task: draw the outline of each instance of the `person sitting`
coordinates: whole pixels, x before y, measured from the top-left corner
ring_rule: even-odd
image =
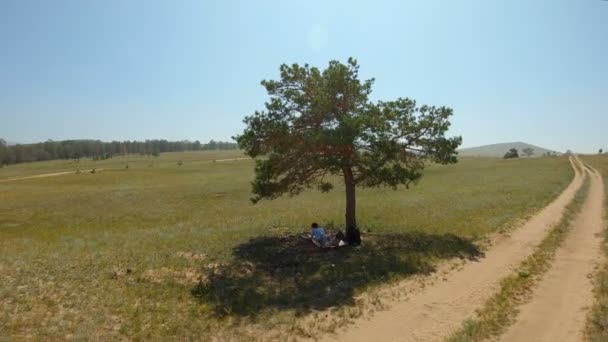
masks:
[[[320,227],[319,226],[315,221],[311,225],[311,238],[313,242],[317,245],[321,247],[324,247],[327,243],[329,239],[328,238],[324,229]]]
[[[320,247],[326,247],[338,245],[340,246],[345,244],[344,241],[345,238],[343,233],[340,230],[335,237],[331,238],[327,235],[326,231],[322,228],[314,221],[311,225],[311,236],[312,242],[316,245]]]

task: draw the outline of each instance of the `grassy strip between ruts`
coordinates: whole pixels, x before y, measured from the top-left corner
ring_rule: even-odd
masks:
[[[591,341],[608,341],[608,263],[605,259],[595,279],[595,291],[594,289],[595,302],[587,321],[586,331],[585,331],[587,339]],[[591,162],[604,178],[604,185],[608,196],[608,156],[595,156],[590,158]],[[606,207],[605,216],[605,221],[604,240],[602,246],[604,254],[608,259],[608,198],[606,198],[604,203]]]
[[[531,297],[530,295],[535,285],[550,267],[556,251],[566,236],[571,227],[571,223],[583,204],[589,190],[590,182],[589,177],[578,191],[573,201],[568,205],[560,222],[554,227],[537,248],[535,252],[530,256],[516,269],[514,273],[502,280],[499,291],[487,301],[483,307],[477,311],[477,317],[463,322],[462,326],[445,340],[449,342],[470,341],[479,341],[498,336],[504,332],[509,325],[513,323],[517,314],[518,307],[528,301]]]
[[[608,341],[608,263],[604,263],[597,276],[595,282],[595,303],[587,322],[586,333],[589,341]],[[608,257],[608,226],[604,232],[604,236],[603,251],[606,257]],[[606,221],[608,221],[608,213],[605,216]]]

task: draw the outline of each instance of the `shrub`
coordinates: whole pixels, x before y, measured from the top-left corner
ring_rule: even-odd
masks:
[[[514,148],[512,148],[507,152],[505,153],[504,158],[505,159],[519,158],[518,150]]]

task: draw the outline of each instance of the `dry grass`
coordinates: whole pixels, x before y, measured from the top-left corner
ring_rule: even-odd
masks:
[[[606,228],[604,234],[603,250],[606,258],[603,260],[595,279],[595,295],[596,301],[588,318],[586,329],[586,334],[589,341],[607,341],[608,339],[608,255],[608,197],[604,202],[606,209],[605,214]],[[602,174],[604,180],[605,192],[608,196],[608,155],[597,155],[595,156],[583,156],[582,160],[592,166]]]
[[[236,252],[263,237],[271,241],[302,231],[313,221],[339,228],[342,223],[344,208],[343,193],[338,190],[328,194],[313,192],[254,205],[249,202],[253,162],[248,160],[212,163],[212,159],[238,158],[236,153],[166,153],[157,158],[133,156],[115,158],[105,161],[82,161],[76,166],[65,161],[24,164],[0,169],[0,179],[24,175],[95,168],[105,171],[0,183],[0,308],[0,336],[17,339],[27,338],[53,340],[68,338],[105,339],[155,339],[254,340],[259,337],[284,339],[307,334],[318,321],[309,318],[335,311],[335,319],[321,330],[330,330],[367,310],[351,299],[372,287],[430,271],[438,260],[466,254],[470,247],[477,248],[484,237],[530,214],[550,201],[568,184],[573,174],[566,158],[543,158],[519,160],[464,159],[457,165],[430,167],[419,185],[409,190],[369,189],[358,191],[358,219],[364,231],[380,237],[381,245],[365,244],[360,252],[352,249],[341,254],[312,256],[311,262],[321,266],[301,274],[304,280],[340,281],[350,295],[318,310],[306,295],[289,297],[289,286],[295,286],[289,275],[301,270],[296,264],[283,265],[280,271],[268,269],[253,274],[266,283],[249,282],[240,290],[256,292],[256,286],[276,291],[281,296],[265,295],[226,314],[223,297],[211,297],[213,290],[193,284],[200,275],[207,279],[209,272],[230,276],[229,268],[248,261]],[[250,251],[276,261],[281,245],[261,245]],[[352,269],[358,265],[374,265],[373,272],[330,272],[332,260],[337,268]],[[436,244],[449,235],[456,237],[452,251]],[[395,234],[407,247],[391,246],[388,234]],[[375,310],[383,307],[383,297],[372,299]],[[374,247],[386,252],[383,256],[363,258],[374,254]],[[273,264],[260,258],[256,267]],[[290,254],[284,261],[309,255]],[[223,277],[228,282],[239,279]]]

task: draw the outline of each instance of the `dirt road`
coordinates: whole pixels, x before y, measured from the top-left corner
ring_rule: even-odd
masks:
[[[422,290],[407,300],[396,303],[388,310],[379,312],[369,319],[361,318],[348,327],[348,331],[341,331],[335,336],[326,336],[325,341],[439,341],[460,326],[463,320],[472,316],[497,289],[501,279],[510,274],[513,269],[528,256],[543,239],[550,228],[559,222],[565,208],[572,199],[583,182],[582,174],[574,165],[577,161],[570,159],[575,172],[575,177],[571,183],[554,201],[517,229],[508,237],[501,240],[486,253],[486,257],[477,262],[467,263],[462,270],[449,274],[445,281],[440,281]]]
[[[247,160],[251,160],[253,159],[248,157],[245,157],[241,158],[235,158],[221,159],[217,159],[213,160],[213,162],[217,162],[234,161]]]
[[[593,291],[592,276],[594,267],[602,258],[601,245],[602,239],[600,235],[603,228],[603,214],[604,186],[601,176],[594,170],[585,169],[591,180],[591,184],[588,196],[580,212],[573,223],[572,228],[563,244],[558,250],[551,267],[534,292],[532,300],[521,307],[516,323],[502,337],[500,341],[582,341],[587,309],[593,304]]]
[[[42,174],[35,175],[22,177],[13,178],[0,180],[0,183],[7,182],[22,180],[40,178],[42,178],[58,176],[69,174],[75,174],[78,172],[76,171],[64,171],[66,172],[61,172]],[[90,172],[93,170],[81,170],[82,173]],[[102,171],[105,169],[96,169],[96,172]]]
[[[16,181],[29,179],[42,178],[58,176],[77,173],[77,171],[67,171],[63,172],[59,172],[42,174],[28,176],[11,178],[5,179],[0,179],[0,183]],[[220,159],[216,159],[208,162],[223,162],[232,161],[249,160],[253,159],[248,157],[246,158],[238,158]],[[83,173],[89,172],[93,170],[81,170],[82,174]],[[103,169],[96,169],[97,172],[105,170]]]

